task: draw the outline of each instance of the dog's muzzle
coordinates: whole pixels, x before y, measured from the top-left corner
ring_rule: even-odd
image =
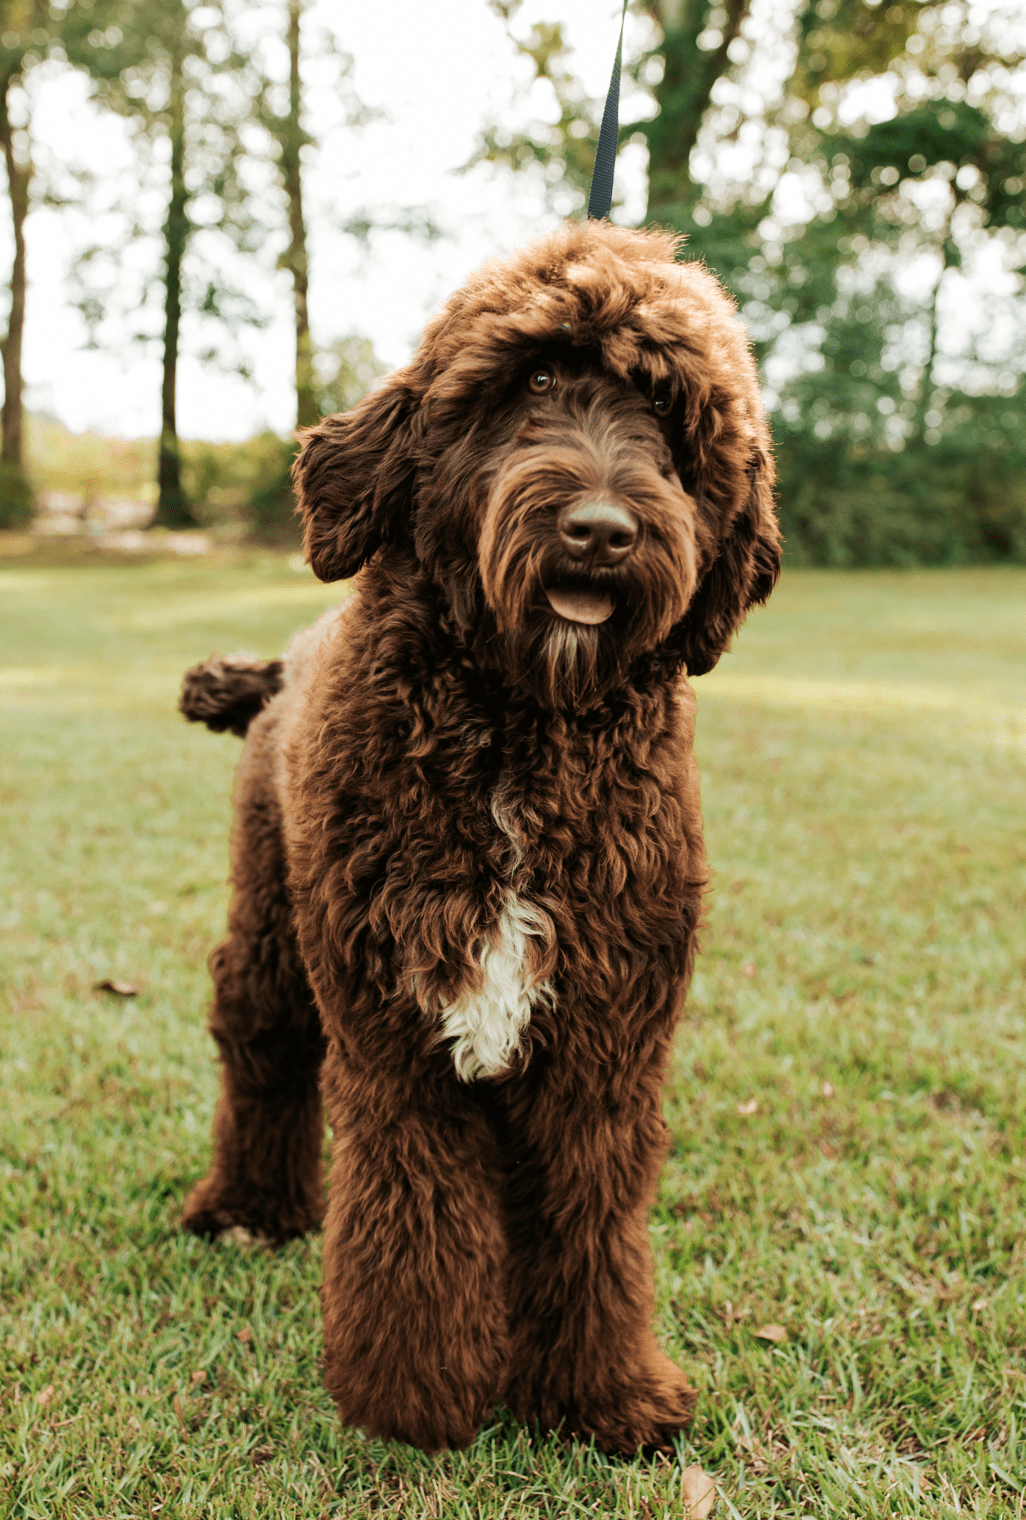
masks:
[[[630,557],[638,540],[639,526],[636,518],[624,507],[605,501],[587,501],[564,508],[557,521],[558,533],[562,549],[570,561],[579,564],[583,573],[593,568],[618,566]],[[608,620],[616,609],[617,597],[610,589],[562,581],[543,587],[550,606],[565,621],[588,625],[598,625]]]

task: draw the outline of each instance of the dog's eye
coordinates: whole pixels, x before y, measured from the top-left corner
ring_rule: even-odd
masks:
[[[550,393],[555,387],[556,382],[554,374],[547,369],[539,368],[530,375],[528,382],[528,386],[532,393],[539,395]]]
[[[663,416],[667,415],[671,408],[671,399],[668,394],[660,393],[654,396],[652,403],[653,409],[658,415]]]

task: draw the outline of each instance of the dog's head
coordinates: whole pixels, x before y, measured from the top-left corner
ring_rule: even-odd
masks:
[[[328,581],[351,576],[372,556],[408,569],[411,556],[442,591],[459,634],[549,706],[571,705],[597,692],[644,657],[666,657],[701,675],[713,667],[752,604],[766,599],[779,572],[779,537],[773,512],[770,440],[745,332],[722,288],[701,264],[678,262],[675,238],[591,221],[562,227],[517,254],[485,265],[431,323],[412,362],[350,411],[307,431],[294,474],[314,573]]]

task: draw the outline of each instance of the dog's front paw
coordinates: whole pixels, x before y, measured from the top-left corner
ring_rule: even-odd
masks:
[[[598,1448],[611,1455],[633,1456],[639,1452],[672,1452],[675,1437],[691,1425],[698,1396],[681,1370],[660,1352],[652,1361],[635,1368],[622,1368],[574,1399],[555,1397],[551,1394],[525,1398],[510,1389],[506,1400],[517,1416],[529,1424],[537,1423],[545,1430],[558,1430],[565,1438],[593,1440]]]
[[[445,1450],[462,1450],[470,1445],[495,1406],[498,1370],[459,1366],[458,1352],[446,1360],[453,1363],[451,1382],[445,1382],[446,1367],[439,1368],[429,1346],[416,1340],[404,1348],[397,1346],[392,1356],[378,1356],[366,1364],[348,1360],[350,1348],[329,1336],[325,1346],[325,1382],[343,1425],[362,1427],[368,1436],[385,1441],[400,1441],[430,1454]]]
[[[660,1354],[659,1361],[639,1374],[628,1389],[591,1410],[583,1410],[578,1435],[593,1437],[597,1446],[606,1453],[632,1456],[640,1451],[672,1453],[675,1438],[691,1426],[698,1398],[698,1391],[691,1387],[684,1373],[668,1358]]]

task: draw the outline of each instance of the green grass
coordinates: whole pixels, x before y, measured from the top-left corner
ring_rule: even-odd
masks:
[[[790,574],[699,693],[699,740],[710,855],[717,872],[703,954],[666,1097],[674,1142],[652,1218],[659,1334],[702,1389],[698,1419],[680,1458],[715,1475],[723,1517],[1019,1516],[1026,1510],[1026,1098],[1023,1022],[1026,931],[1024,571]],[[339,1429],[319,1377],[318,1239],[270,1255],[184,1238],[175,1223],[186,1188],[206,1167],[217,1072],[204,1026],[207,951],[223,928],[230,782],[238,743],[182,724],[173,710],[181,668],[215,648],[272,652],[338,594],[270,557],[237,564],[2,570],[2,979],[0,1515],[24,1517],[202,1517],[680,1515],[677,1466],[620,1462],[534,1438],[499,1415],[467,1453],[431,1458]],[[131,1001],[91,990],[105,976],[138,984]],[[787,1328],[783,1345],[755,1336],[767,1322]]]

